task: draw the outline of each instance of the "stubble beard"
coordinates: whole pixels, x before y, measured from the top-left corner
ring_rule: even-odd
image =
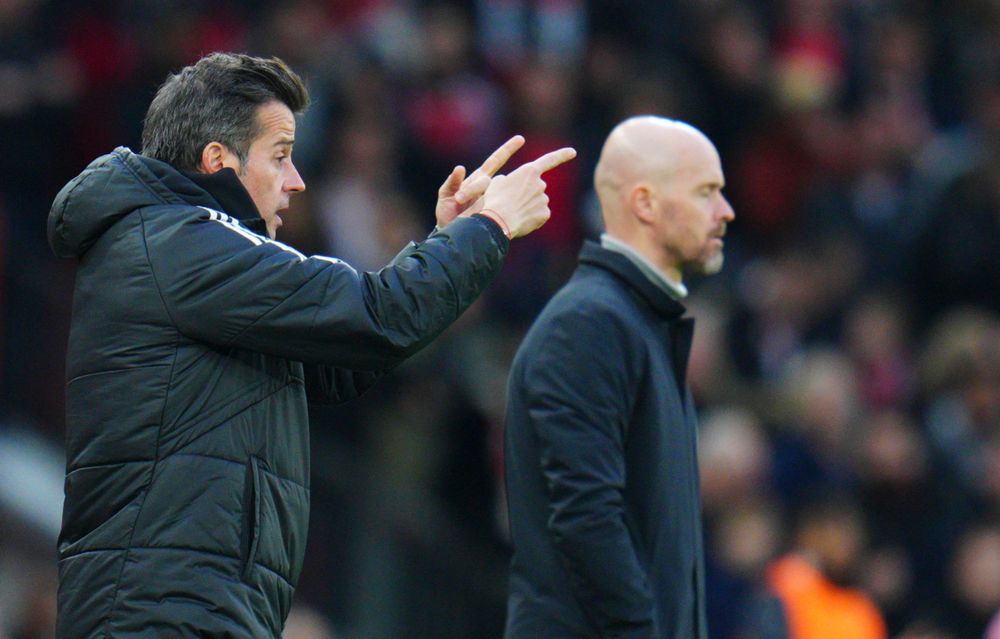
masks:
[[[707,275],[714,275],[718,273],[722,270],[724,263],[724,253],[720,250],[709,257],[703,264],[701,270],[702,274]]]

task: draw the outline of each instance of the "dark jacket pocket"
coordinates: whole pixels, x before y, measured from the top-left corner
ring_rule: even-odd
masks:
[[[251,456],[247,462],[244,488],[240,554],[241,560],[241,578],[245,581],[249,581],[255,562],[260,535],[260,500],[261,488],[260,471],[267,463],[255,456]]]

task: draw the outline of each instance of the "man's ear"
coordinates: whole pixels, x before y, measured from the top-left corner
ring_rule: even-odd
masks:
[[[647,224],[653,222],[656,214],[654,203],[654,196],[648,184],[641,183],[634,186],[630,192],[628,197],[629,201],[629,207],[635,216],[643,223]]]
[[[198,167],[201,172],[208,174],[213,174],[223,168],[232,168],[239,173],[239,162],[237,157],[222,144],[218,142],[210,142],[202,149],[201,160]]]

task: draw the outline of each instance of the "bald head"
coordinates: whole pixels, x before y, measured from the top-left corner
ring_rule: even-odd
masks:
[[[595,184],[608,234],[629,245],[656,265],[673,280],[680,281],[684,271],[691,269],[706,273],[718,272],[723,262],[723,239],[727,224],[734,219],[733,210],[722,193],[725,183],[719,156],[714,146],[704,134],[686,123],[653,116],[633,117],[618,125],[607,138],[595,171]]]
[[[626,204],[625,199],[632,188],[641,183],[658,183],[668,180],[678,172],[708,156],[718,157],[714,146],[706,136],[697,129],[683,122],[655,116],[640,116],[627,119],[614,128],[605,142],[595,173],[595,187],[609,231],[625,222],[622,217]]]

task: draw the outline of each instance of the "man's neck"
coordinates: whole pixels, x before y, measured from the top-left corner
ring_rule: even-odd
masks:
[[[625,255],[637,266],[644,275],[673,298],[679,300],[685,298],[688,292],[681,279],[680,269],[668,268],[657,264],[639,248],[627,241],[608,233],[603,233],[601,237],[601,244],[603,248]]]

